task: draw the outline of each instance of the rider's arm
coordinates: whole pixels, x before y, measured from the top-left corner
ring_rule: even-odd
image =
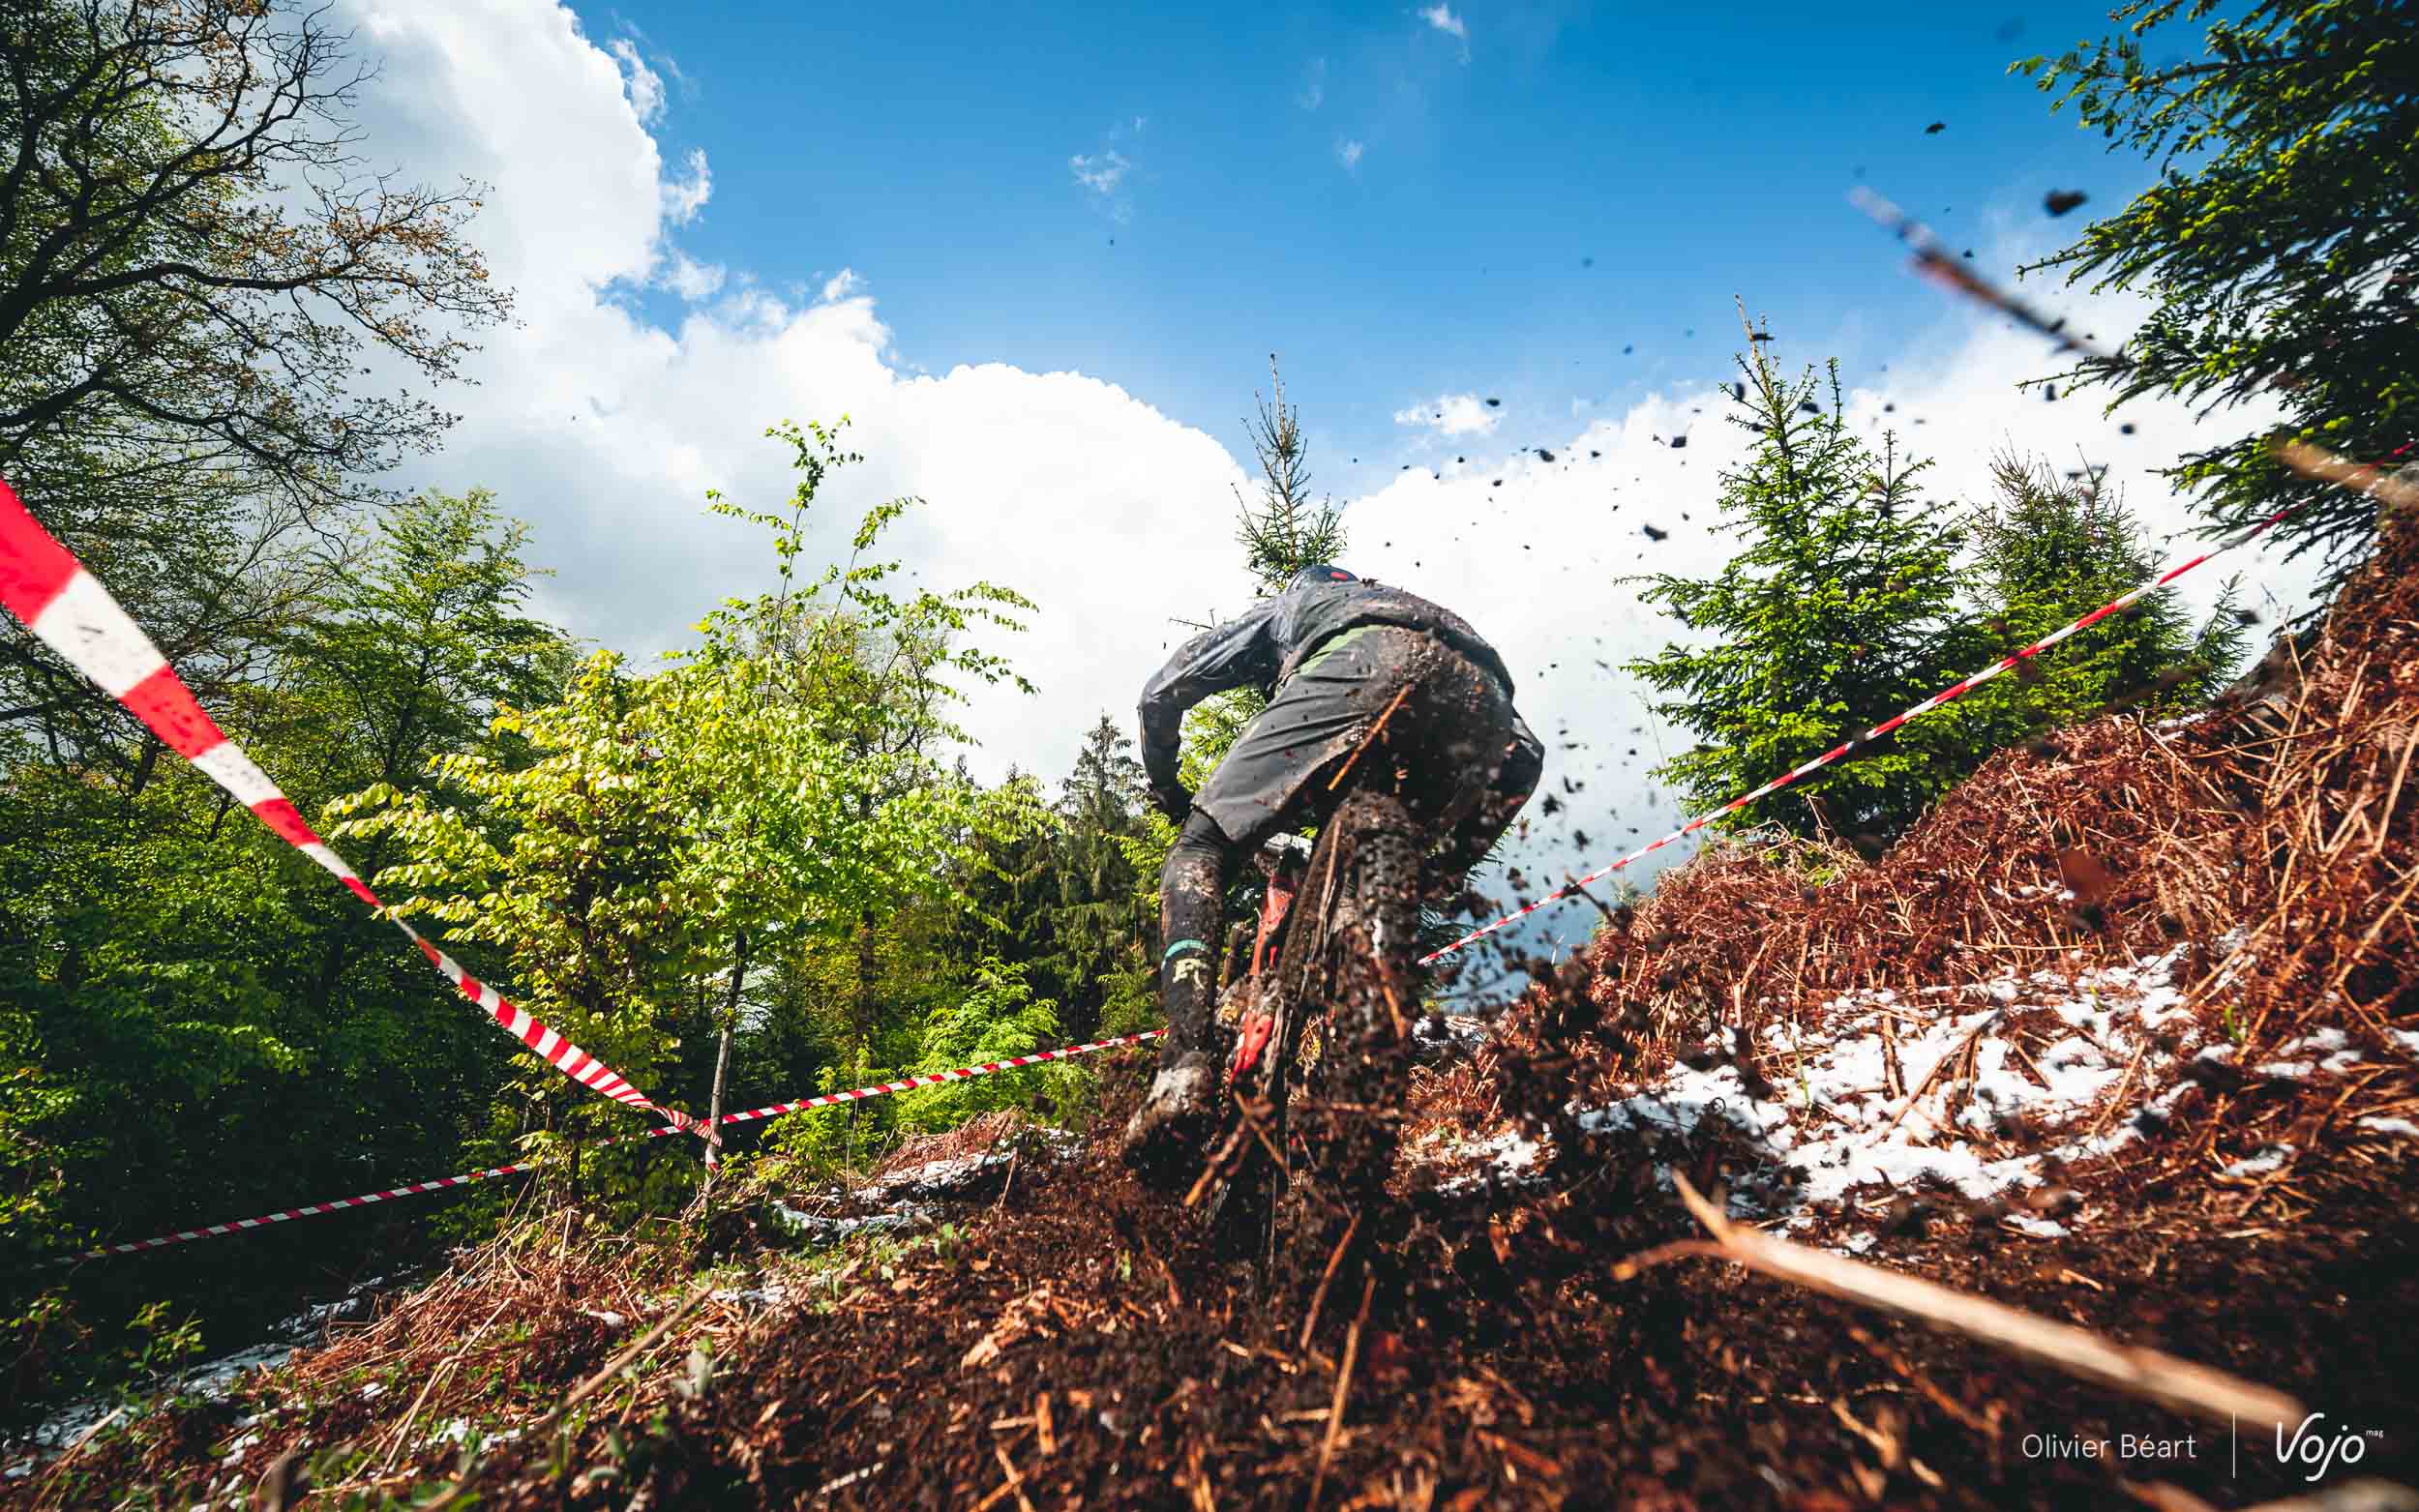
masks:
[[[1186,640],[1146,685],[1140,702],[1141,755],[1146,774],[1154,788],[1177,787],[1181,719],[1191,707],[1214,694],[1271,681],[1281,659],[1272,632],[1274,600],[1265,600],[1240,617]]]

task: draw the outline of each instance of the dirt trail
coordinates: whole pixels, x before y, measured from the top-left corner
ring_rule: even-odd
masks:
[[[1836,851],[1820,887],[1766,857],[1718,850],[1689,864],[1526,999],[1472,1055],[1417,1072],[1403,1164],[1387,1195],[1309,1222],[1270,1285],[1213,1258],[1191,1221],[1115,1164],[1112,1133],[1139,1087],[1140,1062],[1110,1068],[1103,1121],[1072,1148],[1028,1147],[1000,1187],[947,1206],[956,1238],[853,1237],[841,1255],[788,1256],[737,1217],[713,1249],[750,1269],[566,1417],[567,1438],[495,1445],[477,1462],[480,1506],[1063,1506],[2237,1507],[2309,1488],[2272,1440],[2167,1414],[1941,1334],[1696,1259],[1612,1280],[1619,1260],[1692,1231],[1670,1176],[1730,1189],[1736,1217],[2281,1388],[2320,1413],[2295,1449],[2335,1452],[2322,1483],[2419,1474],[2419,946],[2408,908],[2419,875],[2419,564],[2405,530],[2351,587],[2285,697],[2163,727],[2116,716],[1998,756],[1877,863]],[[452,1483],[463,1456],[429,1435],[460,1418],[525,1428],[624,1348],[688,1280],[661,1254],[609,1240],[489,1252],[380,1322],[208,1409],[156,1415],[93,1446],[43,1497],[107,1507],[140,1485],[181,1500],[248,1493],[290,1446],[364,1497]]]

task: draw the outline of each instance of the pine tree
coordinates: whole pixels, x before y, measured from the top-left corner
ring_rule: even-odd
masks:
[[[2142,546],[2142,524],[2087,468],[2062,478],[2048,462],[2006,454],[1993,459],[1994,497],[1967,511],[1965,523],[1976,548],[1974,639],[1952,656],[1956,665],[1971,671],[2088,613],[2153,576],[2158,563]],[[2117,702],[2153,711],[2195,705],[2217,692],[2241,657],[2249,635],[2235,609],[2235,583],[2229,580],[2213,613],[2197,629],[2172,589],[2147,595],[2128,611],[2097,623],[1926,718],[1941,721],[1977,758],[2043,727],[2086,718]]]
[[[1302,567],[1332,561],[1346,544],[1340,513],[1329,497],[1311,504],[1305,444],[1299,427],[1298,407],[1287,405],[1274,353],[1270,354],[1273,399],[1259,400],[1257,420],[1246,422],[1263,473],[1262,495],[1257,507],[1237,492],[1240,517],[1239,536],[1264,597],[1281,591],[1288,579]]]
[[[2159,166],[2152,185],[2035,268],[2062,273],[2069,283],[2140,292],[2155,306],[2114,362],[2085,358],[2058,385],[2100,386],[2112,409],[2135,398],[2184,396],[2209,414],[2247,400],[2281,402],[2292,434],[2389,469],[2411,457],[2413,399],[2419,398],[2419,258],[2412,253],[2419,187],[2411,157],[2419,127],[2419,33],[2404,0],[2270,0],[2221,10],[2210,0],[2132,0],[2109,14],[2126,28],[2114,37],[2016,66],[2076,113],[2077,125]],[[2268,454],[2265,423],[2229,441],[2186,455],[2166,476],[2196,492],[2213,530],[2236,528],[2295,503],[2301,508],[2274,531],[2293,555],[2320,550],[2329,591],[2367,554],[2377,523],[2374,501],[2287,472]],[[2185,38],[2151,44],[2150,33],[2177,21],[2208,26],[2196,49]],[[2173,59],[2153,66],[2144,54],[2154,46]]]
[[[1259,400],[1257,418],[1245,421],[1263,475],[1259,500],[1245,499],[1238,489],[1238,540],[1244,548],[1246,565],[1257,578],[1256,593],[1264,599],[1282,591],[1294,574],[1303,567],[1332,561],[1344,551],[1347,538],[1340,512],[1329,497],[1311,502],[1310,479],[1298,407],[1287,404],[1276,359],[1271,353],[1272,398]],[[1197,790],[1266,703],[1255,690],[1242,689],[1207,700],[1188,713],[1184,727],[1184,782]]]
[[[1105,711],[1090,731],[1057,807],[1061,826],[1053,839],[1051,902],[1046,905],[1055,950],[1050,964],[1060,987],[1061,1018],[1071,1037],[1088,1040],[1098,1028],[1118,973],[1136,942],[1148,942],[1155,930],[1154,910],[1136,905],[1137,875],[1120,840],[1143,832],[1144,778],[1140,762],[1129,754],[1132,743]]]
[[[1721,478],[1726,529],[1746,540],[1745,549],[1710,580],[1647,574],[1641,599],[1664,607],[1698,636],[1627,667],[1668,697],[1653,706],[1659,715],[1696,732],[1698,745],[1653,770],[1697,809],[1711,808],[1851,737],[1934,691],[1944,678],[1943,653],[1959,622],[1951,571],[1964,540],[1956,522],[1919,505],[1914,484],[1929,463],[1899,457],[1894,433],[1877,456],[1844,423],[1836,362],[1829,374],[1829,409],[1814,402],[1819,387],[1812,371],[1784,382],[1751,331],[1733,422],[1756,438],[1748,459]],[[1842,836],[1891,836],[1953,781],[1959,764],[1932,728],[1920,724],[1725,822],[1735,827],[1774,821],[1806,836],[1830,827]]]

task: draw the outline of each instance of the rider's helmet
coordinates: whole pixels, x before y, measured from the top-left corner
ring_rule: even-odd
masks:
[[[1288,583],[1290,590],[1361,580],[1353,574],[1333,564],[1311,564],[1299,570]]]

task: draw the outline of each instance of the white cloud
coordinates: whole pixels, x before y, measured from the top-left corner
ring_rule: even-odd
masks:
[[[681,205],[614,56],[584,37],[569,12],[534,0],[343,0],[362,44],[384,67],[363,92],[364,151],[430,183],[466,176],[494,185],[469,233],[520,297],[521,325],[488,332],[469,371],[482,384],[441,455],[410,461],[397,482],[460,489],[483,484],[536,529],[530,555],[558,570],[538,608],[581,634],[642,656],[684,642],[704,608],[770,582],[770,557],[760,537],[702,510],[709,487],[744,503],[781,500],[792,483],[782,449],[761,436],[772,421],[852,418],[846,444],[869,460],[834,475],[809,520],[809,561],[839,560],[864,509],[901,493],[924,498],[883,542],[925,583],[946,588],[987,578],[1038,600],[1030,634],[993,640],[1043,691],[1036,699],[978,686],[959,717],[981,743],[972,765],[988,778],[1013,764],[1055,780],[1070,769],[1084,731],[1103,710],[1130,730],[1135,694],[1190,620],[1239,608],[1250,591],[1232,546],[1232,489],[1248,481],[1221,444],[1104,378],[983,362],[926,376],[902,353],[852,270],[780,298],[740,273],[667,329],[645,323],[616,293],[684,265],[668,241]],[[1663,832],[1680,817],[1641,773],[1688,738],[1655,726],[1632,678],[1597,667],[1649,654],[1677,633],[1613,578],[1646,569],[1710,575],[1733,547],[1713,529],[1718,471],[1742,454],[1715,371],[1597,414],[1512,437],[1477,394],[1448,395],[1394,417],[1423,433],[1397,461],[1455,436],[1469,461],[1412,471],[1346,505],[1350,567],[1452,605],[1503,649],[1519,683],[1519,704],[1549,747],[1548,786],[1568,807],[1552,820],[1536,809],[1516,862],[1548,879]],[[2055,370],[2040,342],[1950,305],[1935,328],[1905,340],[1878,385],[1850,395],[1856,424],[1901,423],[1904,441],[1940,460],[1929,493],[1947,499],[1980,489],[1994,444],[2105,461],[2154,530],[2177,529],[2189,515],[2144,473],[2197,433],[2181,408],[2129,407],[2139,431],[2127,438],[2090,403],[2016,396],[2013,381]],[[2313,569],[2241,553],[2297,606]],[[2063,300],[2083,328],[2115,335],[2124,308]],[[2201,604],[2225,571],[2206,567],[2178,584]],[[1584,934],[1589,910],[1574,903],[1545,923]],[[1165,564],[1187,564],[1172,594]]]
[[[1130,162],[1113,148],[1097,155],[1075,154],[1069,161],[1074,177],[1081,186],[1102,196],[1112,195],[1130,168]]]
[[[496,489],[500,506],[533,523],[532,558],[558,570],[538,608],[579,634],[643,657],[691,639],[689,626],[718,600],[770,583],[771,556],[760,536],[704,513],[704,490],[720,487],[737,501],[778,502],[792,486],[784,449],[762,435],[774,421],[851,418],[846,445],[869,460],[834,475],[810,517],[810,561],[841,560],[865,509],[900,494],[922,498],[882,544],[925,583],[947,589],[986,578],[1037,600],[1029,633],[990,640],[1044,691],[1038,699],[976,685],[960,716],[981,742],[974,769],[996,779],[1012,763],[1056,781],[1071,769],[1084,731],[1104,711],[1128,726],[1139,688],[1184,631],[1167,620],[1239,609],[1250,589],[1231,546],[1233,489],[1247,480],[1221,444],[1102,378],[982,362],[928,376],[896,351],[862,276],[848,269],[781,296],[732,269],[715,301],[687,308],[671,330],[647,324],[617,291],[654,281],[708,278],[668,244],[682,209],[664,157],[640,119],[612,53],[584,37],[568,12],[536,0],[344,0],[363,47],[383,69],[362,93],[365,150],[433,183],[466,175],[494,185],[469,233],[519,296],[522,324],[485,332],[469,371],[483,387],[449,396],[463,417],[437,457],[408,462],[401,485]],[[1173,559],[1191,564],[1178,592],[1136,597]]]
[[[1476,394],[1441,396],[1432,401],[1396,411],[1391,418],[1400,426],[1432,429],[1447,436],[1484,435],[1495,432],[1502,417],[1500,410],[1487,404]]]
[[[1356,168],[1365,150],[1363,142],[1356,139],[1339,138],[1334,149],[1336,158],[1341,166],[1348,170]]]
[[[718,264],[701,264],[682,252],[674,249],[669,255],[661,282],[689,303],[697,303],[709,298],[721,288],[727,277],[725,268]]]
[[[1461,61],[1471,62],[1471,26],[1454,14],[1454,7],[1439,4],[1421,11],[1420,19],[1461,44]]]
[[[669,181],[663,187],[663,202],[667,218],[673,223],[685,225],[692,222],[711,196],[711,174],[703,149],[692,148],[685,159],[690,177],[685,181]]]
[[[619,60],[625,71],[628,97],[642,123],[651,123],[661,118],[665,107],[665,94],[662,78],[645,64],[636,44],[628,38],[614,38],[607,44],[613,56]]]
[[[1323,56],[1313,60],[1303,87],[1296,99],[1302,109],[1310,111],[1318,110],[1324,100],[1327,70],[1327,59]]]
[[[1729,423],[1728,372],[1711,372],[1598,414],[1510,437],[1471,422],[1501,419],[1466,395],[1399,412],[1397,423],[1466,436],[1490,448],[1461,463],[1415,464],[1380,490],[1348,503],[1349,568],[1451,605],[1504,651],[1518,681],[1517,703],[1550,749],[1546,789],[1560,794],[1567,813],[1549,821],[1531,808],[1532,838],[1517,863],[1549,879],[1594,868],[1676,826],[1685,816],[1643,779],[1645,770],[1691,742],[1646,713],[1647,690],[1619,667],[1690,635],[1613,578],[1646,571],[1710,578],[1736,550],[1735,537],[1716,531],[1720,473],[1746,456],[1747,434]],[[2142,522],[2149,553],[2165,565],[2204,548],[2187,533],[2198,518],[2150,472],[2192,447],[2257,428],[2262,416],[2243,411],[2198,427],[2183,404],[2135,404],[2104,419],[2098,400],[2018,394],[2016,383],[2059,371],[2044,341],[1957,306],[1944,304],[1939,320],[1889,355],[1889,371],[1848,390],[1845,413],[1858,431],[1878,443],[1884,425],[1896,428],[1899,447],[1935,460],[1921,493],[1946,503],[1986,497],[1991,454],[2004,446],[2049,458],[2060,468],[2107,463],[2107,479]],[[2289,613],[2309,605],[2315,565],[2248,548],[2190,573],[2174,588],[2196,612],[2207,613],[2228,576],[2244,572],[2243,600],[2275,626],[2268,592]],[[2027,290],[2107,341],[2130,329],[2142,311],[2120,301]],[[1823,353],[1785,340],[1778,359],[1791,374]],[[2048,249],[2006,245],[1989,265],[2005,267]],[[1590,913],[1581,903],[1565,925],[1584,937]],[[1565,776],[1585,785],[1578,794],[1561,793]],[[1658,544],[1642,530],[1649,523],[1667,534]]]

